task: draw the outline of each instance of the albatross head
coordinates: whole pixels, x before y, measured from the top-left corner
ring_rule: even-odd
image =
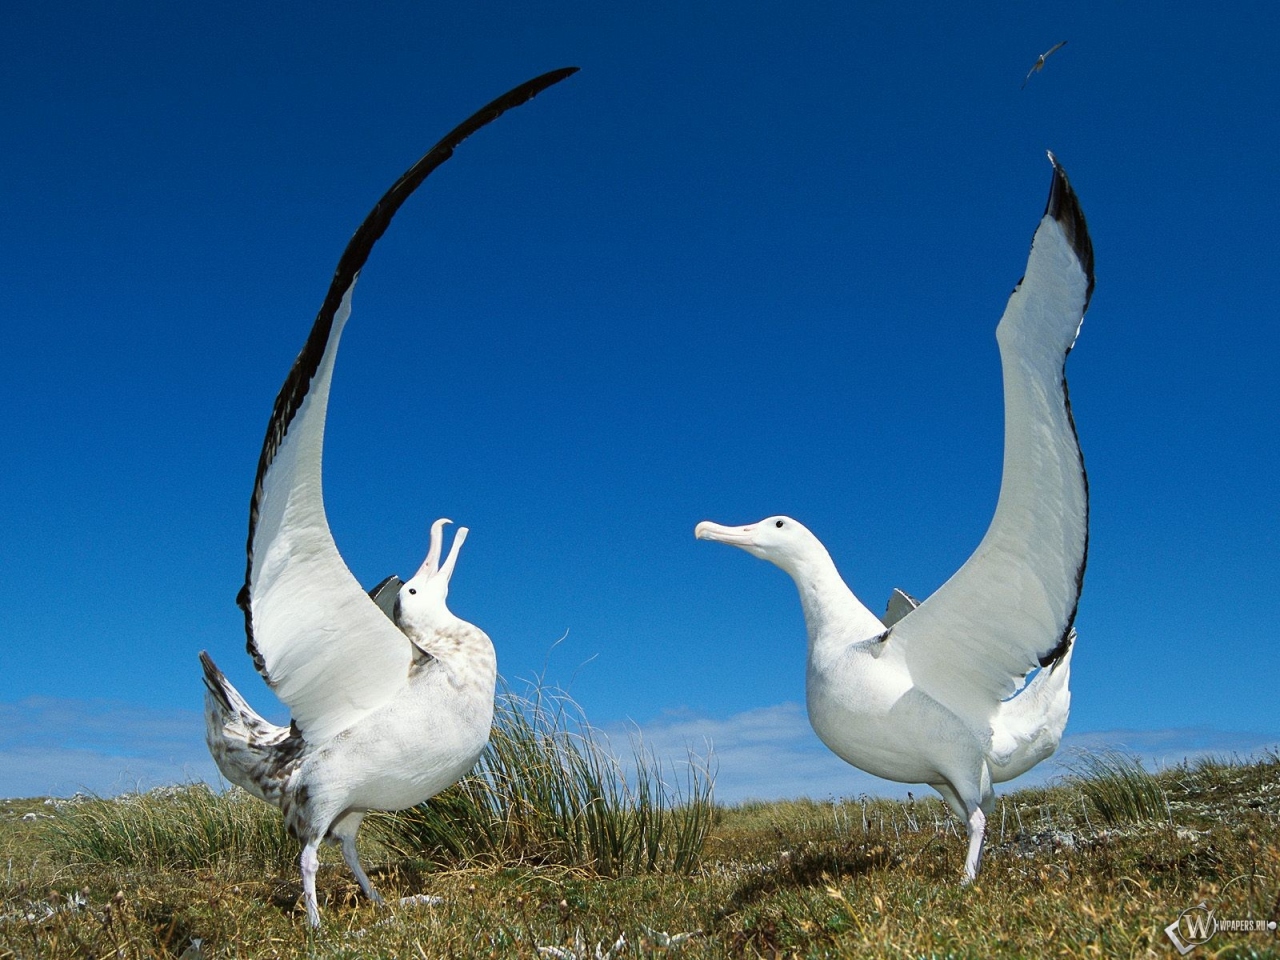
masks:
[[[427,630],[437,627],[444,621],[454,619],[446,604],[449,583],[462,545],[469,531],[466,527],[458,527],[448,557],[440,564],[443,542],[443,527],[453,521],[441,518],[432,524],[429,549],[426,559],[418,572],[401,587],[396,602],[395,621],[406,631]]]
[[[787,516],[773,516],[752,524],[734,527],[704,521],[695,526],[695,538],[735,545],[757,557],[771,562],[794,576],[800,565],[816,553],[825,554],[825,549],[814,535],[802,524]]]

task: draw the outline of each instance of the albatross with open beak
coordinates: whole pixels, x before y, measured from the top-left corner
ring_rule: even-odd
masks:
[[[406,198],[473,132],[576,71],[568,67],[531,80],[490,103],[452,131],[400,178],[374,207],[347,246],[315,323],[275,402],[261,454],[251,501],[246,578],[237,600],[244,613],[248,651],[260,673],[293,715],[287,728],[271,724],[254,711],[203,651],[207,739],[216,763],[226,778],[282,810],[288,830],[302,842],[301,875],[308,920],[316,927],[320,921],[315,888],[320,843],[339,843],[345,859],[367,897],[380,900],[358,860],[355,839],[367,811],[403,809],[424,802],[472,769],[487,743],[492,720],[496,675],[495,651],[486,633],[447,610],[447,589],[468,529],[460,527],[442,564],[445,519],[432,524],[428,556],[419,571],[405,583],[389,578],[367,595],[343,562],[327,524],[321,488],[322,447],[333,366],[357,277],[373,246]]]

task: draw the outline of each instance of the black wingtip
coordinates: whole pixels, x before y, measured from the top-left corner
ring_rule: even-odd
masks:
[[[1052,216],[1061,226],[1087,277],[1088,285],[1085,302],[1086,311],[1095,285],[1093,248],[1086,221],[1077,197],[1061,165],[1052,152],[1047,152],[1053,167],[1053,178],[1045,212],[1045,216]]]
[[[564,67],[542,74],[516,87],[485,105],[452,130],[400,177],[374,207],[352,237],[339,262],[321,314],[336,312],[338,304],[363,266],[374,244],[379,239],[402,204],[433,171],[452,156],[454,149],[474,133],[506,112],[527,102],[546,89],[579,71],[579,67]]]
[[[382,236],[402,204],[435,169],[448,160],[461,142],[506,112],[527,102],[543,91],[579,71],[575,65],[549,71],[514,88],[485,105],[443,137],[393,184],[375,205],[347,244],[312,329],[275,401],[259,460],[251,500],[245,581],[236,598],[245,620],[246,648],[261,676],[274,685],[253,635],[250,584],[253,566],[253,545],[264,477],[295,415],[308,392],[325,349],[340,302],[351,287],[378,239]]]
[[[1063,634],[1057,645],[1049,652],[1039,658],[1039,665],[1043,668],[1055,668],[1065,657],[1070,650],[1076,638],[1076,632],[1073,627],[1069,627]]]

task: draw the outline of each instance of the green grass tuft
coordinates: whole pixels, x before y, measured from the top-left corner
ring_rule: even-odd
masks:
[[[623,763],[569,697],[536,687],[525,697],[506,691],[498,699],[490,742],[473,773],[442,794],[410,810],[369,818],[373,833],[384,846],[400,855],[437,864],[517,862],[578,867],[608,878],[654,871],[689,872],[697,866],[713,818],[712,777],[691,755],[681,783],[671,784],[662,763],[638,741],[631,744],[630,763]]]
[[[1150,822],[1167,823],[1172,821],[1168,797],[1159,778],[1146,770],[1138,760],[1114,751],[1082,755],[1071,767],[1076,783],[1096,815],[1108,825]]]
[[[59,861],[71,864],[104,864],[143,869],[211,867],[231,863],[278,869],[296,862],[298,845],[287,833],[278,811],[236,787],[220,794],[201,782],[131,794],[112,799],[89,797],[58,803],[45,829],[51,854]]]

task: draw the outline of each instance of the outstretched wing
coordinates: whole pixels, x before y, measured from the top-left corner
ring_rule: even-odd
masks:
[[[264,442],[251,499],[245,583],[236,600],[244,612],[248,650],[258,670],[293,713],[294,720],[308,741],[319,742],[331,737],[392,697],[406,680],[411,660],[410,643],[358,584],[339,555],[326,521],[321,482],[323,434],[333,366],[343,326],[349,317],[354,284],[373,247],[403,202],[472,133],[577,70],[567,67],[533,79],[493,101],[449,133],[399,179],[372,210],[348,244],[308,338],[277,397]]]
[[[916,685],[966,719],[984,724],[1030,670],[1056,662],[1067,650],[1082,585],[1088,542],[1087,479],[1069,403],[1064,372],[1065,357],[1073,345],[1094,286],[1093,255],[1083,213],[1061,167],[1050,154],[1055,170],[1047,209],[1035,233],[1025,276],[1012,293],[997,332],[1002,358],[1005,399],[1005,446],[1001,489],[994,518],[976,551],[951,579],[892,628],[887,648],[903,657]]]
[[[1022,86],[1024,90],[1028,81],[1033,74],[1043,69],[1047,58],[1054,53],[1063,47],[1068,42],[1064,40],[1056,44],[1047,51],[1038,57],[1036,61],[1024,79]]]

